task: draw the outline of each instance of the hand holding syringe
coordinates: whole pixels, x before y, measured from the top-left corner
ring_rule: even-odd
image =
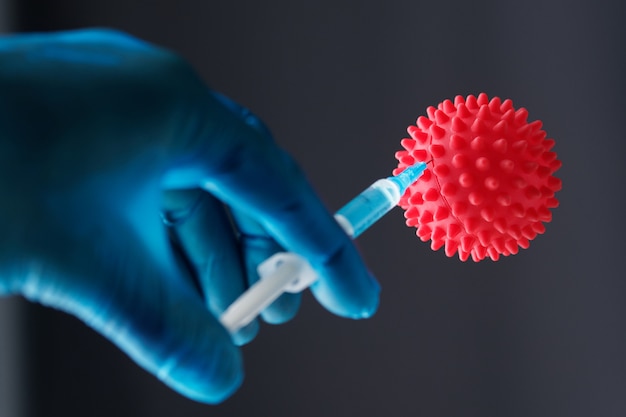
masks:
[[[232,333],[240,329],[249,323],[284,292],[298,293],[317,281],[317,275],[310,265],[307,260],[294,253],[281,252],[274,255],[259,265],[258,270],[260,279],[238,298],[220,317],[221,324]],[[426,163],[420,162],[407,168],[398,175],[378,180],[344,206],[335,214],[335,218],[339,224],[351,238],[355,238],[397,205],[407,188],[420,177],[426,167]]]

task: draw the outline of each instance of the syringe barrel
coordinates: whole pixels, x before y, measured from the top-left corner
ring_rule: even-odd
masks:
[[[401,197],[400,190],[397,184],[388,178],[379,179],[336,212],[335,218],[344,230],[351,238],[355,238],[377,221],[398,204]]]

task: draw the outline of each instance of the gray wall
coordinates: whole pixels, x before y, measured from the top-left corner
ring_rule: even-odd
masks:
[[[24,409],[23,405],[24,401],[23,394],[26,388],[23,383],[24,361],[25,358],[21,355],[23,333],[20,326],[24,325],[22,304],[18,298],[0,300],[0,417],[21,417]]]
[[[12,0],[0,0],[0,33],[5,33],[13,29],[14,18],[13,9],[14,9]]]
[[[13,417],[22,415],[21,405],[22,401],[20,395],[24,388],[21,384],[21,370],[22,360],[20,356],[21,346],[21,315],[20,307],[22,303],[16,298],[0,300],[0,417]],[[6,34],[12,29],[13,17],[11,3],[7,0],[0,0],[0,35]]]
[[[394,212],[358,240],[362,253],[383,284],[381,311],[370,321],[352,322],[333,317],[307,297],[300,315],[290,324],[278,327],[265,326],[257,340],[244,349],[248,375],[244,387],[231,399],[215,408],[196,404],[172,393],[76,320],[32,305],[24,316],[28,329],[29,415],[206,416],[416,416],[626,416],[626,285],[623,268],[625,222],[623,212],[625,81],[625,6],[619,0],[437,1],[247,1],[30,0],[21,2],[21,30],[59,29],[98,25],[116,27],[177,50],[189,59],[212,86],[251,108],[269,124],[279,142],[298,159],[332,211],[374,179],[389,173],[406,126],[429,106],[445,98],[482,91],[513,99],[516,105],[528,107],[532,119],[542,119],[564,164],[559,174],[565,185],[548,232],[519,255],[496,262],[463,263],[432,251],[404,226],[401,211]]]

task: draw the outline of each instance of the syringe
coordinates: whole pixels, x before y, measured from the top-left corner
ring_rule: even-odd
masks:
[[[307,260],[294,253],[281,252],[272,256],[260,264],[257,269],[260,279],[231,304],[220,317],[220,322],[232,334],[251,322],[258,315],[284,292],[298,293],[317,281],[317,275]],[[336,212],[334,217],[338,223],[351,238],[355,238],[377,221],[398,204],[400,199],[410,185],[420,177],[426,167],[426,163],[420,162],[406,168],[403,172],[397,175],[377,180],[371,185]]]

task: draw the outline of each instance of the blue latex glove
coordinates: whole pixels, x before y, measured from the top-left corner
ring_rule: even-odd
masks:
[[[254,338],[256,322],[231,337],[215,318],[256,278],[255,265],[279,249],[293,251],[309,259],[321,278],[311,289],[321,304],[338,315],[357,318],[370,316],[377,308],[379,290],[353,246],[322,205],[292,159],[274,143],[257,118],[225,98],[210,92],[188,65],[177,56],[115,31],[83,31],[52,34],[11,36],[0,39],[0,253],[0,294],[21,294],[31,300],[69,312],[106,336],[142,366],[176,390],[200,402],[221,402],[237,388],[242,379],[241,355],[236,345]],[[281,298],[264,313],[265,320],[279,324],[295,315],[299,300],[295,295]]]

